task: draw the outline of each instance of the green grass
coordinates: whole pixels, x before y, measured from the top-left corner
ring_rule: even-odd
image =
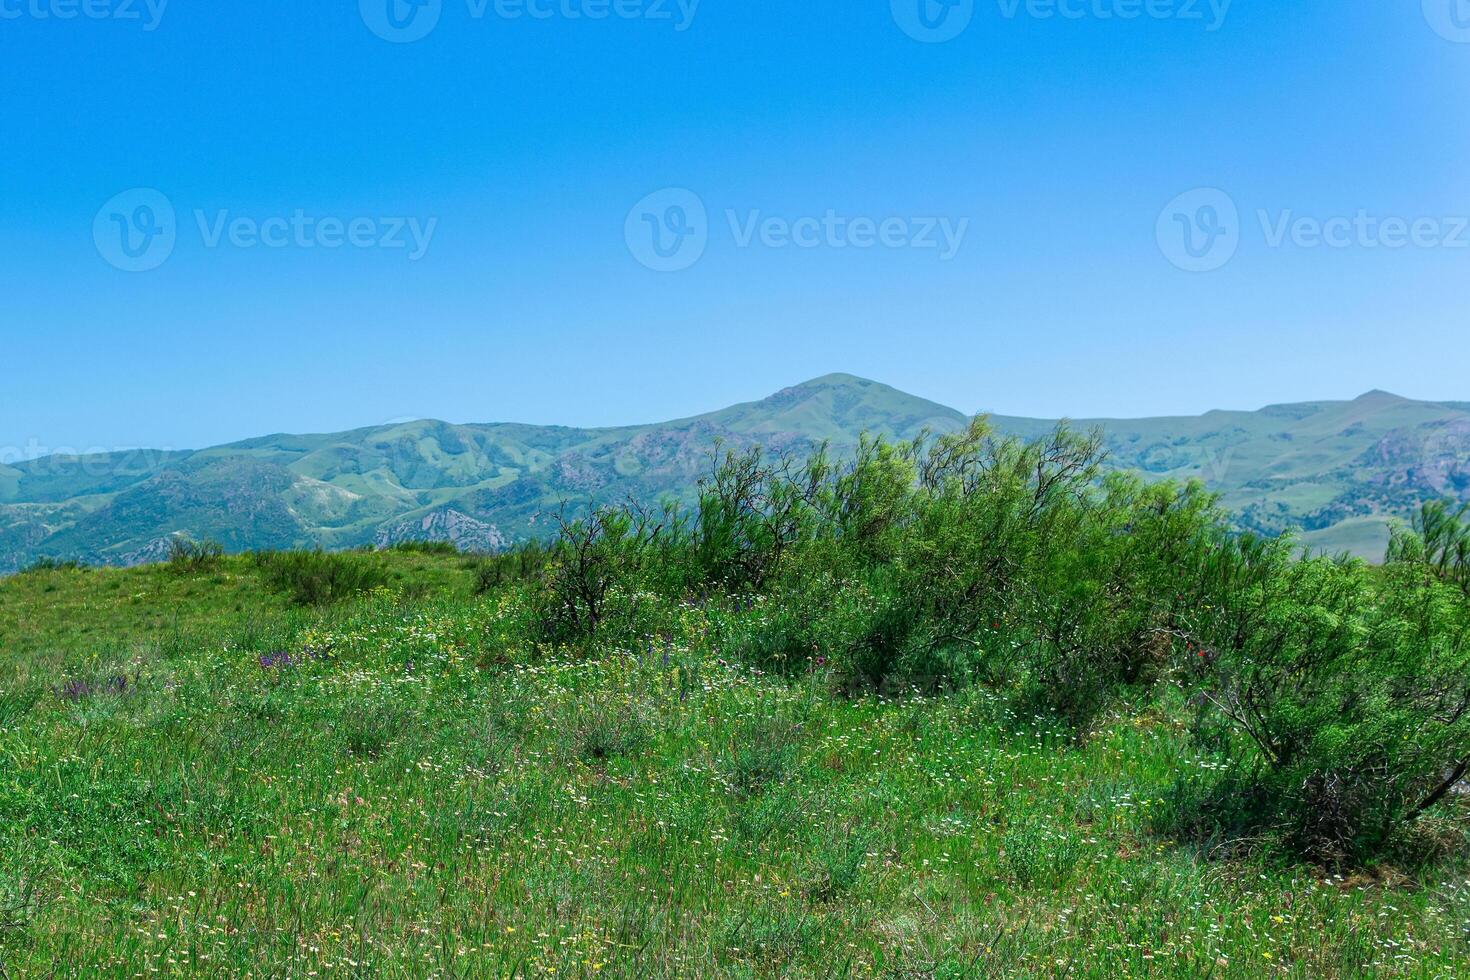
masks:
[[[1205,856],[1152,834],[1152,816],[1178,772],[1198,764],[1173,707],[1109,721],[1085,743],[1012,712],[1004,698],[980,688],[946,697],[841,698],[820,673],[789,682],[722,659],[707,640],[707,612],[687,606],[672,633],[634,651],[600,650],[595,660],[532,646],[514,594],[472,597],[475,573],[460,557],[402,551],[373,555],[387,587],[329,607],[303,608],[267,586],[249,559],[225,558],[217,570],[189,577],[166,569],[45,571],[0,581],[0,962],[7,977],[178,975],[251,976],[729,976],[1318,977],[1470,975],[1470,879],[1458,859],[1338,878],[1314,867]]]
[[[1387,549],[1392,522],[1382,517],[1351,518],[1322,531],[1308,532],[1301,535],[1302,546],[1314,553],[1335,554],[1345,552],[1357,555],[1368,555],[1380,560]]]

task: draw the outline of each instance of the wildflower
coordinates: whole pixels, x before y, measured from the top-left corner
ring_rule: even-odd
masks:
[[[76,702],[100,694],[122,694],[126,692],[129,682],[125,675],[114,675],[103,679],[90,679],[78,678],[69,680],[56,689],[57,696],[62,700]]]
[[[260,667],[264,670],[285,669],[297,666],[297,660],[293,658],[289,651],[280,650],[262,654],[258,659]]]

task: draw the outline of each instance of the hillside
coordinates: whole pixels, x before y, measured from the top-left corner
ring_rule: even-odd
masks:
[[[313,546],[338,548],[421,539],[450,540],[466,549],[489,550],[545,533],[547,512],[563,502],[685,496],[707,466],[717,440],[733,448],[756,444],[798,453],[825,439],[841,450],[865,432],[906,439],[925,429],[944,432],[963,424],[965,414],[869,380],[835,373],[784,390],[764,399],[681,420],[637,426],[587,429],[519,424],[453,424],[428,420],[321,435],[273,435],[198,451],[47,458],[0,467],[0,572],[15,571],[43,555],[125,566],[156,559],[173,533],[216,539],[232,550]],[[1306,403],[1176,418],[1079,420],[1078,425],[1105,429],[1114,464],[1160,478],[1199,478],[1219,492],[1242,526],[1272,534],[1297,526],[1311,546],[1380,557],[1390,518],[1403,516],[1423,498],[1470,496],[1470,412],[1464,403],[1425,403],[1375,391],[1352,401]],[[994,416],[1000,431],[1034,437],[1055,425],[1055,421]]]
[[[1381,558],[1391,518],[1403,518],[1422,500],[1440,498],[1470,499],[1470,413],[1463,404],[1418,402],[1376,390],[1353,400],[1275,405],[1256,411],[1212,411],[1201,416],[1128,420],[1104,419],[1078,420],[1078,426],[1104,428],[1114,464],[1159,478],[1199,479],[1219,494],[1241,526],[1273,535],[1296,527],[1308,545],[1330,551],[1345,550],[1374,559]],[[1030,436],[1039,434],[1053,423],[998,417],[994,420],[1002,430]]]

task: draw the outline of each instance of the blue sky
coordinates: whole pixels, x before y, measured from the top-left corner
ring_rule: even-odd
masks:
[[[0,256],[4,269],[0,451],[147,445],[182,449],[269,432],[336,430],[408,417],[607,425],[674,417],[747,400],[830,370],[859,373],[963,409],[1043,416],[1178,414],[1391,389],[1413,397],[1470,399],[1466,331],[1470,198],[1470,3],[1460,0],[1355,3],[1195,0],[1003,0],[804,0],[518,0],[438,0],[439,9],[398,7],[399,22],[430,30],[418,41],[387,41],[386,0],[217,4],[129,0],[0,0]],[[688,194],[703,210],[697,260],[674,272],[651,269],[637,229],[661,227]],[[117,235],[147,232],[137,206],[162,199],[173,212],[171,249],[154,269],[125,272]],[[1204,235],[1226,220],[1224,245],[1191,260],[1169,233]],[[919,247],[942,227],[963,231],[956,249]],[[1335,246],[1321,245],[1310,222],[1333,222]]]

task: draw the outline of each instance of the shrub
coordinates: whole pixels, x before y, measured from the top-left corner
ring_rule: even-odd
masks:
[[[1444,802],[1470,767],[1470,541],[1461,513],[1433,504],[1394,537],[1390,566],[1380,571],[1346,561],[1297,559],[1293,542],[1234,534],[1214,497],[1197,484],[1150,483],[1122,474],[1103,475],[1102,435],[1059,428],[1032,443],[998,437],[979,418],[961,433],[891,445],[865,438],[848,460],[834,462],[822,448],[801,465],[756,450],[719,456],[689,516],[669,507],[658,518],[634,506],[593,509],[581,520],[566,521],[539,570],[534,608],[549,639],[610,643],[651,635],[673,600],[703,595],[720,651],[787,675],[825,666],[854,692],[915,687],[931,691],[984,681],[1031,713],[1045,713],[1085,735],[1105,712],[1149,696],[1165,678],[1195,695],[1197,744],[1222,758],[1209,775],[1179,785],[1168,818],[1181,833],[1224,841],[1266,836],[1318,861],[1352,861],[1380,852],[1401,831]],[[792,757],[789,741],[755,734],[732,747],[725,769],[735,793],[751,797],[782,776]]]
[[[538,541],[533,540],[501,554],[477,556],[469,560],[468,567],[473,570],[475,577],[473,589],[475,595],[484,595],[510,584],[534,579],[542,573],[548,561],[550,551]]]
[[[1213,499],[1197,485],[1181,487],[1168,483],[1147,486],[1127,475],[1109,475],[1099,496],[1078,499],[1052,521],[1045,538],[1023,570],[1020,606],[1009,611],[1010,620],[1024,625],[1017,631],[1024,668],[1022,695],[1029,708],[1055,715],[1081,731],[1124,690],[1151,687],[1169,668],[1177,619],[1197,598],[1179,582],[1179,569],[1195,563],[1206,551],[1219,519]]]
[[[209,539],[198,543],[183,535],[176,535],[169,540],[168,568],[176,574],[195,574],[215,570],[219,565],[224,553],[223,546]]]
[[[772,461],[759,446],[741,453],[727,452],[722,459],[717,454],[713,472],[699,484],[698,502],[686,554],[700,581],[738,592],[760,587],[778,566],[784,554],[809,530],[812,502],[827,471],[824,451],[818,451],[802,467],[781,456]]]
[[[38,558],[24,569],[21,574],[43,573],[53,571],[73,571],[84,570],[88,567],[86,563],[75,559],[61,559],[54,557],[45,556]]]
[[[554,641],[577,641],[604,634],[613,626],[626,638],[636,632],[644,575],[652,566],[667,524],[638,507],[593,507],[585,518],[568,519],[565,510],[556,517],[561,534],[542,570],[536,604],[544,637]],[[672,511],[665,511],[666,518],[673,519]]]
[[[1448,501],[1432,501],[1424,504],[1412,518],[1410,528],[1397,527],[1392,532],[1386,562],[1391,565],[1400,564],[1414,565],[1458,586],[1465,594],[1470,595],[1470,523],[1465,520],[1470,511],[1470,503],[1454,509]]]
[[[287,596],[297,605],[324,605],[340,601],[382,585],[386,579],[382,570],[368,555],[352,553],[330,553],[319,551],[264,552],[255,556],[255,561],[268,587]]]
[[[936,689],[967,684],[981,678],[1013,684],[1026,701],[1083,729],[1122,689],[1152,685],[1168,666],[1172,617],[1188,600],[1175,596],[1172,567],[1201,553],[1221,517],[1213,498],[1199,486],[1147,485],[1119,474],[1100,481],[1101,435],[1079,435],[1063,427],[1032,443],[996,438],[979,419],[965,431],[940,438],[931,445],[863,443],[852,463],[835,468],[821,461],[800,472],[817,475],[806,535],[786,547],[766,587],[791,608],[748,639],[768,657],[808,646],[830,657],[859,686]]]
[[[1187,617],[1190,669],[1200,689],[1197,735],[1226,757],[1226,775],[1179,788],[1177,826],[1198,837],[1231,838],[1266,835],[1311,858],[1327,863],[1355,862],[1383,849],[1398,832],[1441,803],[1470,768],[1470,609],[1459,590],[1412,564],[1397,564],[1379,572],[1356,562],[1330,559],[1292,560],[1288,544],[1245,540],[1210,557],[1206,577],[1215,584],[1214,599]]]

